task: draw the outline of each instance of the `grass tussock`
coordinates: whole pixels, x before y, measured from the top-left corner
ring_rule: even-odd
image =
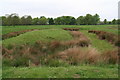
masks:
[[[83,48],[85,49],[78,47],[73,47],[75,48],[70,48],[64,51],[58,53],[54,55],[52,55],[52,58],[64,60],[66,62],[67,62],[72,65],[83,64],[81,63],[90,64],[118,64],[118,60],[119,58],[118,54],[118,50],[113,50],[107,51],[103,53],[98,52],[95,48],[90,48],[92,47],[87,48]]]
[[[115,50],[113,50],[107,51],[102,54],[102,58],[104,62],[108,64],[112,63],[113,64],[117,64],[119,60],[118,51],[116,48]]]
[[[54,67],[61,66],[73,65],[86,64],[117,64],[118,62],[118,51],[116,50],[107,51],[103,53],[98,52],[95,48],[89,47],[79,47],[77,46],[66,48],[60,46],[62,45],[58,42],[54,42],[48,44],[44,44],[40,42],[36,42],[36,44],[32,45],[22,45],[19,47],[14,46],[12,49],[3,48],[2,52],[3,54],[3,64],[6,65],[19,67],[17,66],[56,66]],[[54,43],[54,46],[53,44]],[[52,44],[52,47],[51,45]]]
[[[73,47],[75,48],[70,48],[64,51],[58,53],[54,55],[52,55],[52,59],[53,58],[57,59],[56,58],[66,61],[64,62],[67,62],[72,65],[75,65],[84,63],[91,64],[95,64],[99,62],[100,60],[100,56],[101,58],[100,54],[96,49],[92,48],[83,48],[85,49],[78,47]]]

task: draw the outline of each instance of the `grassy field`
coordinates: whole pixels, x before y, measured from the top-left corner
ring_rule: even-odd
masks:
[[[24,44],[33,44],[37,41],[50,42],[55,40],[60,41],[69,41],[74,39],[70,33],[70,32],[63,30],[62,29],[62,28],[75,27],[80,28],[79,32],[82,32],[90,41],[90,49],[94,48],[96,50],[100,53],[104,53],[104,52],[112,50],[117,49],[117,47],[105,40],[100,40],[96,35],[92,33],[88,33],[88,30],[95,30],[104,31],[112,33],[116,35],[118,35],[118,26],[116,25],[78,25],[39,25],[35,26],[32,25],[28,26],[3,26],[2,29],[2,34],[7,34],[11,32],[22,31],[22,30],[33,29],[43,29],[41,30],[37,30],[29,32],[27,32],[18,36],[10,38],[3,40],[2,41],[3,46],[6,47],[11,44],[14,44],[18,46]],[[66,67],[62,66],[55,67],[47,66],[25,67],[15,67],[11,66],[9,67],[7,66],[3,68],[3,78],[118,78],[118,65],[114,64],[105,64],[99,63],[99,65],[89,65],[85,64],[75,65],[67,65]],[[21,55],[14,55],[19,57]],[[8,50],[8,52],[12,52],[10,51]],[[65,63],[64,61],[62,64]],[[87,52],[87,47],[86,50]],[[59,63],[54,63],[57,64]],[[14,54],[16,54],[15,52]],[[54,60],[53,62],[55,62]],[[8,61],[7,63],[9,63]]]
[[[117,78],[118,76],[118,71],[117,67],[112,66],[102,67],[91,66],[87,66],[81,65],[83,66],[78,66],[62,67],[34,67],[26,68],[28,67],[18,68],[9,67],[11,68],[2,68],[4,69],[3,72],[3,77],[6,78]]]
[[[47,29],[45,30],[40,30],[29,32],[22,34],[19,36],[4,40],[3,41],[3,45],[7,46],[8,45],[13,44],[18,45],[28,43],[26,44],[31,44],[36,43],[34,42],[41,40],[39,41],[49,42],[53,40],[63,41],[64,40],[71,40],[72,38],[73,37],[69,34],[70,33],[61,29]]]
[[[81,29],[82,30],[100,30],[115,33],[113,34],[118,34],[118,25],[80,25],[82,26],[78,25],[41,25],[39,26],[40,25],[36,26],[31,25],[33,26],[6,26],[2,27],[2,34],[6,34],[12,32],[24,30],[29,29],[46,29],[44,28],[52,29],[56,29],[57,28],[58,29],[66,27],[77,27]]]

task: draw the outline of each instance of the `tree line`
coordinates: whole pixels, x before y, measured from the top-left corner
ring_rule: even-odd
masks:
[[[120,19],[116,20],[116,19],[111,20],[113,21],[107,21],[107,19],[103,20],[105,21],[100,21],[100,16],[97,14],[93,15],[89,14],[86,14],[86,16],[80,16],[77,18],[72,17],[74,16],[63,16],[55,18],[47,18],[44,16],[33,18],[29,15],[25,15],[21,17],[17,16],[19,15],[15,13],[14,14],[6,15],[7,16],[2,16],[0,17],[2,20],[2,25],[5,26],[9,26],[24,25],[91,25],[106,24],[120,24]]]

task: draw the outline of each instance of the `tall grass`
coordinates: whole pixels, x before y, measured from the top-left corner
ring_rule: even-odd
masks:
[[[89,46],[90,47],[82,47],[78,46],[70,47],[67,48],[62,45],[58,42],[54,42],[56,41],[53,42],[48,44],[46,43],[36,42],[36,44],[32,45],[21,45],[20,47],[12,46],[12,48],[6,49],[8,48],[3,48],[2,52],[3,54],[3,64],[9,66],[17,66],[15,67],[22,66],[57,66],[55,67],[62,66],[74,65],[85,64],[117,64],[118,62],[118,53],[117,49],[110,51],[112,50],[105,52],[102,53],[96,50],[96,49]]]
[[[87,47],[89,48],[74,47],[75,48],[70,48],[66,50],[53,55],[50,57],[52,58],[64,60],[66,62],[67,62],[72,65],[83,64],[83,63],[86,64],[117,64],[118,62],[119,57],[118,56],[118,52],[119,51],[115,50],[110,51],[112,50],[102,53],[98,52],[95,48]]]

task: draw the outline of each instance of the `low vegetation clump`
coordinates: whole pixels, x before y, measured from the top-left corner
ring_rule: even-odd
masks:
[[[66,62],[72,65],[76,65],[84,63],[91,64],[95,64],[99,63],[100,59],[100,57],[101,57],[99,52],[93,48],[88,48],[74,47],[75,48],[70,48],[66,50],[53,55],[52,54],[52,58],[56,59],[57,57],[57,59],[64,60],[64,62]]]
[[[119,60],[119,54],[118,49],[114,49],[114,50],[105,51],[101,56],[103,57],[103,61],[108,64],[110,63],[115,64],[117,64]]]
[[[89,48],[73,47],[75,48],[70,48],[66,50],[53,55],[52,56],[51,60],[52,59],[54,58],[54,59],[58,58],[56,59],[64,60],[64,62],[66,62],[72,65],[85,64],[102,64],[100,63],[105,64],[117,64],[118,62],[118,58],[119,60],[118,55],[118,51],[117,50],[113,50],[101,53],[99,52],[94,48],[89,47]]]
[[[103,53],[98,52],[95,48],[87,47],[74,46],[72,47],[67,47],[61,44],[61,42],[55,41],[48,43],[44,43],[40,41],[38,41],[33,45],[22,45],[18,47],[11,45],[11,47],[7,48],[3,48],[2,52],[3,54],[3,65],[19,67],[20,66],[52,66],[56,67],[61,66],[75,65],[84,64],[116,64],[118,63],[118,54],[117,50],[105,52]]]

